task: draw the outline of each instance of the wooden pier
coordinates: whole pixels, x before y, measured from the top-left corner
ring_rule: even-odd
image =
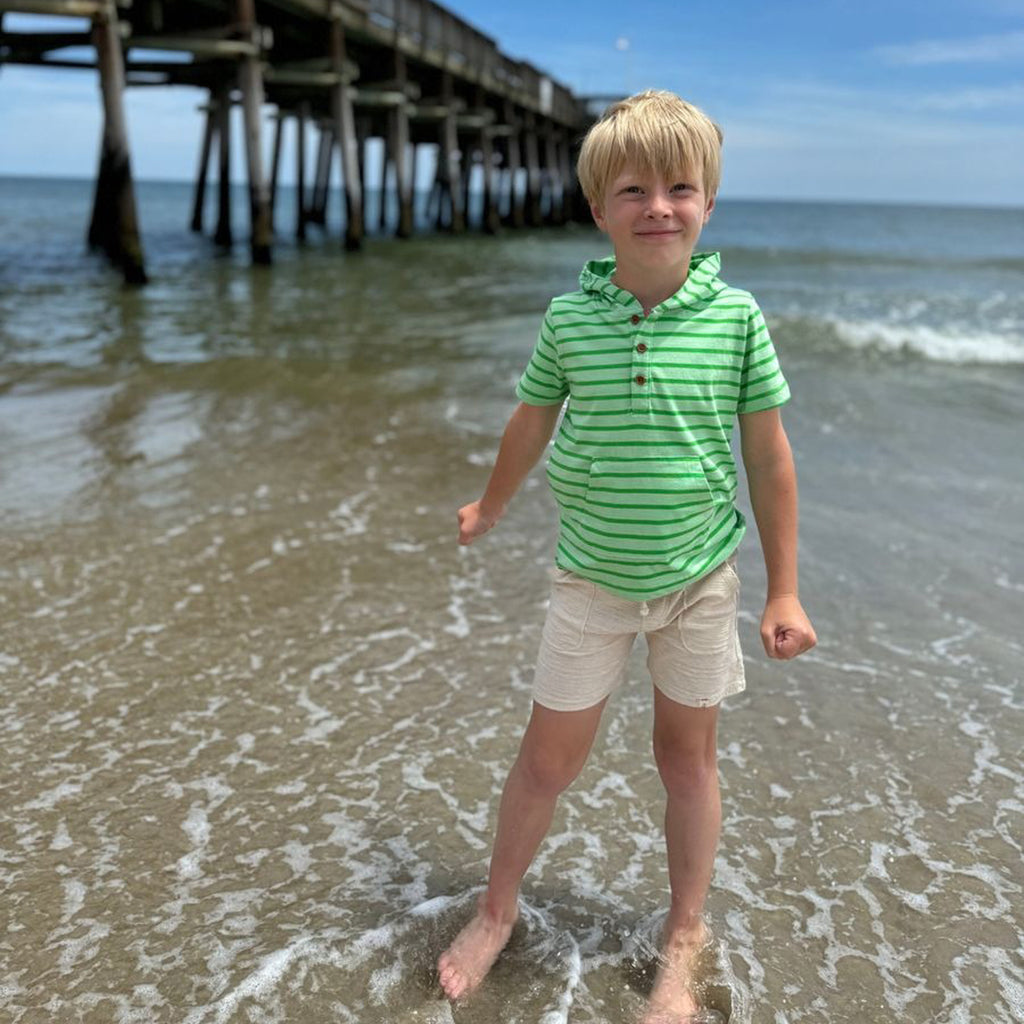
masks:
[[[201,232],[210,161],[216,158],[218,202],[214,241],[232,244],[229,177],[231,112],[239,110],[244,121],[253,262],[270,263],[283,132],[294,131],[298,200],[294,234],[303,240],[310,224],[324,226],[334,164],[338,162],[345,211],[344,246],[358,250],[366,233],[366,190],[380,190],[380,222],[390,194],[398,210],[396,235],[407,238],[413,232],[413,192],[420,160],[433,155],[433,185],[427,209],[433,226],[454,232],[466,231],[471,180],[482,195],[482,230],[563,223],[581,211],[572,152],[592,118],[589,103],[532,65],[501,54],[495,41],[430,0],[0,0],[0,63],[99,71],[104,127],[88,240],[107,253],[132,284],[146,281],[123,101],[126,86],[183,85],[207,89],[191,226]],[[87,30],[5,32],[3,18],[9,12],[88,18]],[[366,182],[366,141],[372,137],[384,141],[380,181]],[[268,105],[274,108],[268,161],[262,131]],[[63,51],[89,45],[96,59],[74,58]],[[317,158],[306,166],[307,136],[314,133]]]

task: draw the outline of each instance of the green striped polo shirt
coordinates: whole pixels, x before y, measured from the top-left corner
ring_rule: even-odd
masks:
[[[693,255],[686,283],[645,317],[639,300],[610,281],[616,265],[612,258],[588,262],[580,275],[580,290],[554,298],[547,309],[533,354],[515,390],[522,402],[535,405],[568,404],[548,459],[547,476],[561,513],[556,564],[626,598],[645,601],[679,589],[723,563],[738,546],[745,531],[745,519],[734,504],[738,479],[730,441],[736,414],[764,410],[783,404],[790,395],[762,314],[752,295],[719,279],[720,256],[711,253]]]

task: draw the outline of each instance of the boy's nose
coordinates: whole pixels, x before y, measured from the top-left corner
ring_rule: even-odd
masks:
[[[653,194],[648,201],[646,212],[649,217],[661,217],[670,215],[671,211],[671,207],[666,198],[657,194]]]

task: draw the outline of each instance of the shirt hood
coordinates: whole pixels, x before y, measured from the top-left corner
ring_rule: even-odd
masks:
[[[678,291],[654,308],[658,311],[672,309],[700,309],[726,286],[718,276],[721,264],[719,252],[692,254],[687,279]],[[616,266],[614,256],[586,262],[579,279],[580,287],[584,292],[602,296],[612,302],[622,306],[639,306],[638,300],[629,292],[611,282]]]

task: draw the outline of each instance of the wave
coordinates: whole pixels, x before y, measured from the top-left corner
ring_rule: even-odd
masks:
[[[920,324],[897,323],[836,317],[780,316],[771,320],[772,332],[780,347],[825,354],[851,352],[890,357],[894,355],[909,359],[923,359],[948,364],[1024,365],[1024,336],[955,326],[942,329]]]
[[[972,269],[1024,273],[1024,257],[1013,255],[966,255],[962,253],[939,254],[910,251],[900,252],[880,247],[855,249],[840,247],[814,248],[780,245],[757,247],[728,245],[723,244],[723,255],[732,264],[741,260],[757,265],[778,265],[780,260],[789,266],[820,268],[828,266],[834,269],[846,265],[860,265],[877,269],[883,268],[932,270],[947,269],[960,273]]]

